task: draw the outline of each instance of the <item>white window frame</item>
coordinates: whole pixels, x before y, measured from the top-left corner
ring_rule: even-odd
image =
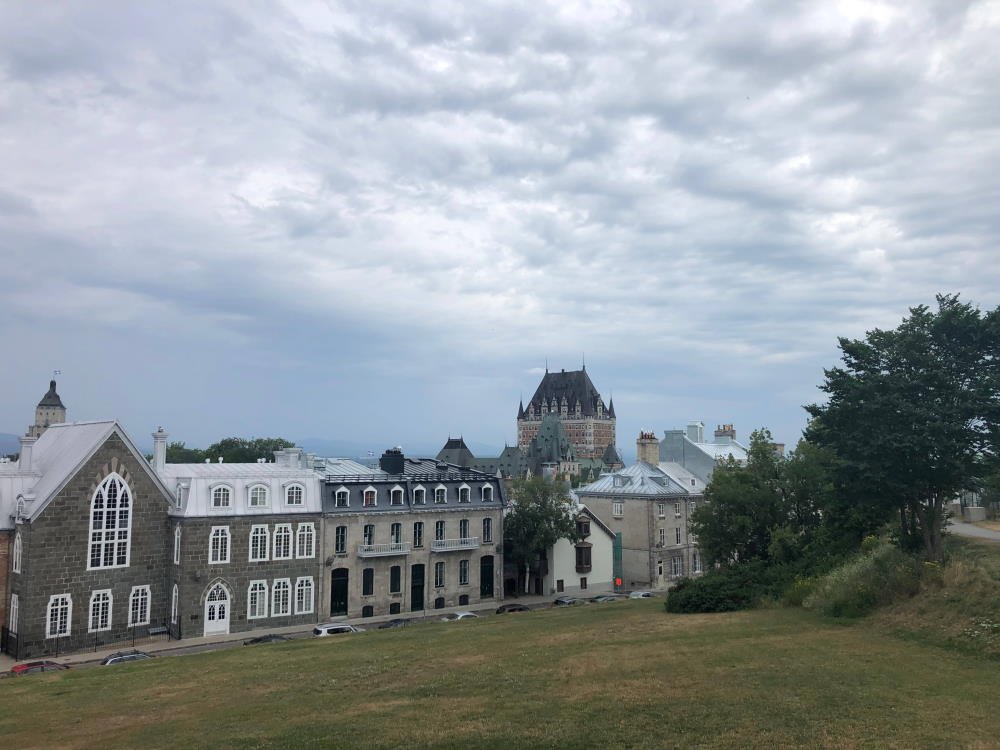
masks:
[[[447,487],[442,484],[440,484],[435,487],[434,494],[434,504],[447,504]],[[438,500],[438,496],[439,492],[443,492],[443,500]]]
[[[116,472],[112,472],[101,481],[91,498],[90,507],[87,570],[103,570],[129,567],[130,555],[132,521],[134,513],[134,500],[131,488],[122,476]],[[106,487],[116,481],[120,483],[128,499],[128,514],[123,537],[121,536],[123,529],[119,524],[121,512],[121,497],[117,499],[117,511],[114,515],[116,523],[114,530],[109,532],[107,526],[108,515],[111,511],[106,506],[100,511],[102,522],[101,529],[94,529],[95,511],[95,504],[99,494],[106,491]],[[113,564],[103,564],[106,547],[111,544]],[[125,544],[124,562],[116,562],[119,558],[118,547],[123,540]],[[100,556],[100,562],[97,566],[93,564],[94,547],[96,543]],[[109,542],[108,534],[114,534]]]
[[[128,627],[132,627],[146,625],[150,624],[150,612],[152,603],[150,585],[142,585],[140,586],[133,586],[130,593],[128,607]],[[134,604],[135,600],[139,602],[139,610],[137,614]],[[143,600],[145,604],[145,610],[143,613],[142,606]],[[138,619],[135,618],[138,613]]]
[[[179,565],[181,561],[181,548],[182,528],[179,524],[175,527],[174,536],[174,540],[173,561],[175,565]]]
[[[445,579],[446,570],[444,561],[439,561],[435,563],[434,574],[434,588],[444,588],[446,577]]]
[[[347,487],[342,485],[335,490],[334,495],[334,508],[346,507],[350,507],[350,491]],[[343,495],[344,503],[342,506],[339,502],[341,496]]]
[[[612,502],[612,515],[616,517],[622,517],[623,515],[624,505],[623,501],[617,500]]]
[[[405,504],[405,491],[399,484],[390,489],[390,506],[401,506]],[[399,503],[395,502],[397,495],[399,499]]]
[[[268,561],[269,557],[270,543],[270,539],[269,528],[267,524],[255,524],[251,526],[248,538],[248,560],[251,562],[259,562]],[[262,555],[258,543],[258,554],[254,554],[255,540],[263,539],[263,546]]]
[[[314,579],[310,576],[300,577],[296,578],[294,597],[294,612],[296,615],[309,614],[313,614],[315,607],[315,590]],[[308,592],[307,597],[301,596],[306,591]]]
[[[212,526],[210,530],[209,543],[208,562],[210,565],[221,564],[229,564],[231,557],[231,534],[228,526]],[[217,559],[214,554],[213,543],[217,536],[221,539],[225,539],[225,556]]]
[[[426,488],[422,485],[417,485],[413,491],[413,503],[416,505],[426,505]]]
[[[72,596],[69,592],[60,594],[51,595],[46,610],[46,638],[52,638],[67,637],[71,635],[72,631],[72,616],[73,612],[72,601]],[[58,605],[61,610],[65,605],[65,624],[63,629],[61,621],[57,623],[57,632],[52,632],[52,615],[54,607]],[[64,604],[61,600],[65,600]]]
[[[23,545],[22,538],[19,530],[17,531],[14,539],[12,553],[12,573],[21,573],[22,567]]]
[[[364,489],[362,493],[362,507],[378,507],[378,490],[374,486],[370,485]],[[368,493],[373,493],[373,502],[370,504],[367,503],[367,499]]]
[[[421,520],[413,523],[413,547],[416,549],[423,548],[423,541],[425,524]]]
[[[284,489],[284,501],[286,506],[295,507],[301,507],[305,505],[306,490],[303,484],[295,482],[287,485]],[[294,490],[298,490],[298,500],[293,503],[290,499]]]
[[[666,503],[660,501],[657,505],[657,513],[659,518],[665,518],[666,514]]]
[[[402,543],[402,522],[395,522],[390,525],[390,542],[394,544],[398,544]]]
[[[666,532],[664,528],[658,528],[658,540],[661,547],[666,544]]]
[[[297,525],[295,539],[295,555],[296,559],[306,559],[315,558],[316,540],[315,522],[304,522]],[[304,539],[308,539],[308,547],[304,551]]]
[[[216,483],[209,486],[209,495],[208,510],[211,512],[227,512],[232,510],[234,491],[232,485],[225,483]],[[216,492],[224,489],[227,494],[225,505],[216,505]]]
[[[247,594],[247,616],[248,620],[262,619],[268,617],[269,605],[268,584],[266,580],[251,580],[248,585]]]
[[[18,634],[19,606],[19,597],[17,593],[12,593],[10,597],[10,601],[8,619],[8,627],[11,633]]]
[[[679,526],[675,530],[675,534],[676,544],[682,544],[683,542],[682,530]]]
[[[462,483],[458,489],[458,502],[461,503],[466,504],[471,502],[471,488],[468,484]],[[465,495],[465,499],[463,501],[463,491]]]
[[[434,541],[441,541],[447,538],[447,525],[445,520],[442,519],[435,522]]]
[[[171,624],[177,624],[179,617],[179,589],[177,584],[175,583],[172,588],[171,601]]]
[[[271,612],[272,617],[283,616],[289,616],[292,612],[292,596],[291,583],[289,578],[280,578],[273,581],[271,593],[271,603],[272,607]],[[284,601],[282,601],[279,591],[285,593]],[[284,606],[278,607],[283,604]]]
[[[363,540],[363,544],[370,545],[375,543],[376,524],[372,523],[364,524],[362,528],[363,534],[362,536]],[[368,532],[369,528],[371,531],[370,535]]]
[[[334,554],[346,554],[347,548],[348,527],[345,525],[339,525],[335,528],[334,541],[335,545]],[[342,548],[338,546],[338,531],[343,528],[343,544]]]
[[[493,502],[494,493],[493,491],[494,489],[492,485],[488,484],[484,484],[481,488],[481,502]]]
[[[471,538],[469,533],[470,529],[469,519],[465,518],[459,520],[459,538],[464,539],[462,540]]]
[[[459,561],[459,585],[469,585],[469,577],[470,561],[467,559],[463,559]]]
[[[675,502],[674,505],[674,512],[675,518],[681,518],[680,504],[679,502]]]
[[[250,485],[247,488],[246,502],[249,509],[266,508],[270,508],[270,492],[269,487],[265,484],[258,482]],[[255,503],[255,495],[259,495],[258,496]]]
[[[111,589],[104,589],[92,591],[88,609],[88,633],[108,631],[112,629],[113,607],[113,594]],[[106,624],[103,626],[94,627],[94,607],[97,602],[98,598],[102,599],[107,596],[107,615]]]
[[[294,551],[294,541],[291,523],[283,523],[281,524],[276,524],[274,530],[272,540],[272,560],[282,560],[293,559]],[[283,536],[287,535],[287,554],[283,554],[279,555],[279,533]]]
[[[492,518],[487,517],[482,520],[482,543],[492,543]]]

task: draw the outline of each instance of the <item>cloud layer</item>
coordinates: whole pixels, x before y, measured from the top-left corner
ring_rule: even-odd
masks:
[[[118,414],[136,431],[167,421],[179,437],[200,443],[230,431],[441,442],[451,431],[496,444],[512,437],[517,395],[534,390],[536,366],[576,367],[583,351],[600,390],[615,394],[621,444],[631,443],[640,426],[660,430],[694,418],[771,426],[782,440],[794,442],[824,367],[834,363],[836,337],[896,323],[909,305],[931,301],[936,291],[956,291],[985,306],[997,305],[1000,190],[999,5],[993,2],[793,4],[736,2],[666,9],[655,3],[435,3],[429,8],[370,2],[11,5],[0,8],[0,240],[4,272],[2,345],[22,362],[1,374],[0,426],[19,429],[51,368],[62,368],[77,418]]]

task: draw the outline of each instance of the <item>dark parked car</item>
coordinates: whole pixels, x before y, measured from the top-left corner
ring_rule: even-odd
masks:
[[[511,612],[526,612],[530,611],[528,607],[522,604],[513,603],[509,604],[504,604],[497,608],[496,613],[501,614]]]
[[[584,601],[575,597],[565,596],[560,596],[553,601],[553,606],[558,606],[562,607],[567,606],[573,606],[581,603]]]
[[[48,660],[39,660],[16,665],[8,672],[12,676],[21,676],[43,672],[62,671],[71,668],[67,665]]]
[[[384,622],[379,625],[377,629],[387,629],[404,627],[411,622],[409,619],[396,618]]]
[[[152,654],[136,650],[112,653],[103,660],[100,665],[110,665],[134,661],[144,660],[153,658]]]
[[[605,594],[597,596],[591,598],[590,601],[596,603],[611,602],[618,601],[624,598],[620,595],[612,594]]]
[[[243,646],[280,642],[292,640],[288,636],[277,634],[268,634],[256,637],[243,642]]]

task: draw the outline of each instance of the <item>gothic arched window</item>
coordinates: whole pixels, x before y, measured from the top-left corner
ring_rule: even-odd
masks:
[[[131,495],[130,490],[124,479],[116,473],[111,473],[100,485],[95,492],[91,502],[89,557],[88,569],[122,567],[127,567],[129,563],[131,520]]]

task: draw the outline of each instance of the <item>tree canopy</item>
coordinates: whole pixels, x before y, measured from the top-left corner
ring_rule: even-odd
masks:
[[[567,484],[537,477],[527,480],[515,480],[509,493],[510,505],[504,520],[504,555],[527,575],[530,570],[537,567],[541,552],[552,547],[559,539],[569,539],[575,542],[579,539],[575,520],[574,507]]]
[[[273,451],[294,447],[294,443],[282,438],[247,438],[229,437],[214,443],[203,450],[188,447],[182,442],[173,442],[168,445],[166,459],[170,463],[190,463],[201,462],[207,459],[214,462],[221,457],[225,463],[254,463],[260,458],[265,458],[269,461],[273,461]]]

